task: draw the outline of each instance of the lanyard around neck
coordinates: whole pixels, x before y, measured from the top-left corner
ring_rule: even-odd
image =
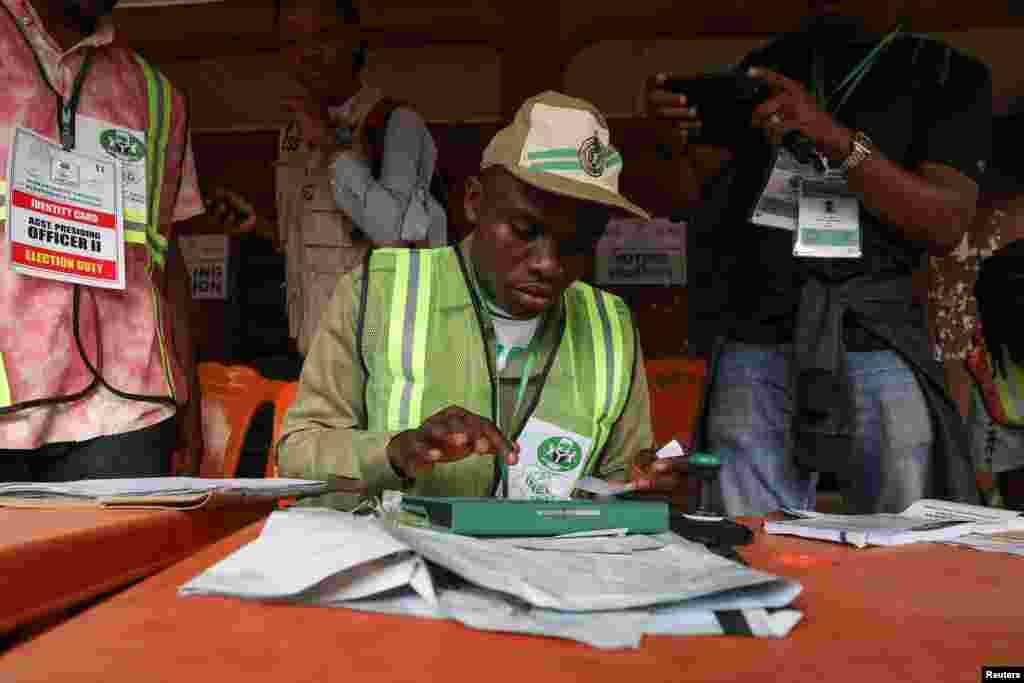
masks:
[[[516,394],[515,401],[507,422],[502,416],[502,401],[499,388],[499,394],[495,403],[495,422],[498,428],[510,441],[512,437],[512,422],[519,413],[525,398],[526,391],[538,353],[537,340],[541,335],[541,326],[537,327],[527,349],[527,357],[523,367]],[[503,458],[498,457],[499,469],[502,482],[503,497],[508,498],[509,493],[508,489],[509,485],[508,465]],[[484,305],[482,306],[493,327],[495,315],[492,309],[496,304],[492,302],[482,286],[480,290]],[[492,381],[496,387],[500,386],[500,378],[493,376]]]
[[[94,50],[92,46],[86,47],[82,63],[73,82],[70,95],[67,100],[59,93],[50,81],[40,58],[35,48],[25,32],[20,19],[14,17],[18,30],[32,54],[40,74],[44,81],[57,98],[58,128],[62,146],[65,151],[72,151],[75,146],[75,116],[83,85],[92,65]]]
[[[824,81],[824,59],[816,49],[814,53],[812,65],[812,77],[810,87],[811,93],[821,109],[836,115],[863,79],[879,59],[882,53],[899,35],[901,27],[897,26],[876,45],[861,62],[854,67],[830,95],[826,97]],[[833,107],[833,99],[842,92],[841,98]]]

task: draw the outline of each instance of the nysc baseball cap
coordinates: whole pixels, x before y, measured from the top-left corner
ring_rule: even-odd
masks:
[[[481,169],[496,165],[502,166],[519,179],[537,188],[564,196],[595,202],[623,210],[635,216],[650,220],[649,214],[620,194],[618,187],[623,161],[618,151],[611,146],[608,126],[602,114],[589,102],[552,91],[546,91],[527,100],[519,109],[511,124],[498,132],[483,153]]]

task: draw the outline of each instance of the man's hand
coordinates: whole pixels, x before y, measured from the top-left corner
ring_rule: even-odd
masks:
[[[648,116],[652,118],[664,120],[671,123],[672,139],[678,153],[688,145],[690,134],[696,132],[701,128],[702,123],[695,106],[688,106],[688,100],[685,94],[674,93],[664,88],[664,84],[671,76],[662,73],[649,78],[647,84],[647,94]]]
[[[394,469],[408,478],[414,478],[418,472],[426,470],[441,462],[452,462],[474,455],[495,454],[503,458],[508,466],[518,463],[519,445],[509,441],[491,421],[457,406],[449,406],[427,419],[419,428],[403,432],[394,437],[387,446],[387,456]]]
[[[293,115],[300,128],[300,133],[304,141],[315,146],[323,146],[329,139],[329,131],[330,127],[328,113],[312,99],[307,97],[286,97],[282,102],[282,108],[287,112]]]
[[[655,448],[641,450],[636,457],[630,469],[630,479],[635,485],[637,491],[648,491],[673,492],[683,486],[687,480],[686,456],[657,459]]]
[[[849,155],[852,138],[852,133],[838,124],[829,113],[820,109],[816,101],[801,84],[771,70],[759,67],[752,67],[747,74],[768,83],[775,92],[773,97],[756,108],[753,113],[752,126],[761,129],[774,144],[780,144],[785,134],[792,130],[797,130],[810,140],[833,161],[842,161]]]

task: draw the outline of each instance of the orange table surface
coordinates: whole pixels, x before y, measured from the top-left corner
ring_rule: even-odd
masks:
[[[806,589],[796,603],[806,614],[787,639],[772,640],[733,636],[645,637],[638,650],[604,651],[558,639],[475,631],[452,622],[362,613],[341,609],[261,603],[210,597],[177,597],[176,588],[258,535],[260,524],[247,528],[0,656],[0,680],[20,683],[206,681],[257,683],[313,681],[499,681],[539,683],[546,681],[798,681],[979,681],[981,666],[1024,664],[1023,559],[930,544],[884,549],[858,549],[759,533],[744,553],[754,566],[802,581]]]
[[[266,515],[272,508],[272,503],[262,502],[205,510],[184,511],[158,510],[26,509],[0,508],[0,634],[6,633],[156,572],[183,559],[203,546],[230,534]]]

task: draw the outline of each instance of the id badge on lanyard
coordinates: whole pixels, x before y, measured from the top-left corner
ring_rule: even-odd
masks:
[[[75,114],[83,83],[91,65],[92,52],[88,50],[67,100],[58,96],[58,125],[61,140],[58,144],[26,128],[14,127],[8,163],[8,196],[7,237],[11,270],[19,274],[81,285],[113,289],[125,289],[125,266],[121,166],[117,160],[84,153],[75,149]]]
[[[804,178],[799,184],[798,226],[794,236],[793,255],[800,257],[831,258],[860,258],[862,254],[859,199],[849,188],[846,177],[838,174],[828,173],[820,178]]]

